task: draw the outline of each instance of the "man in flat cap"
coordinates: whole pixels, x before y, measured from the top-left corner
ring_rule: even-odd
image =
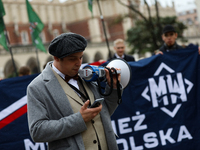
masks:
[[[52,40],[49,47],[49,53],[54,56],[54,61],[48,63],[42,73],[33,80],[29,85],[27,89],[28,121],[30,134],[34,142],[48,142],[48,146],[49,150],[117,150],[118,148],[112,127],[110,117],[117,107],[118,96],[116,86],[116,76],[113,80],[113,92],[108,96],[104,96],[104,102],[99,106],[95,108],[89,108],[88,106],[92,104],[94,100],[103,97],[99,93],[96,84],[90,82],[86,82],[77,74],[82,62],[83,52],[88,44],[85,38],[80,35],[72,33],[64,33]],[[106,91],[110,90],[110,82],[109,71],[105,68],[107,82]],[[120,75],[118,75],[118,80],[120,80]]]

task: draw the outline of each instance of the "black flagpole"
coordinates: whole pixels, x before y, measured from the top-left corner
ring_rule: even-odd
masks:
[[[38,73],[42,72],[40,70],[40,64],[38,54],[38,50],[36,46],[36,55],[38,67]]]
[[[108,48],[109,54],[109,58],[113,57],[111,56],[111,52],[109,46],[109,44],[107,36],[105,27],[104,20],[101,9],[99,2],[99,0],[97,0],[98,5],[100,14],[100,16],[102,23],[104,33],[106,41],[107,46]]]
[[[9,50],[11,57],[13,65],[15,72],[17,78],[18,74],[17,70],[13,56],[12,49],[10,45],[10,43],[7,33],[6,27],[4,23],[4,21],[3,17],[2,17],[4,28],[5,26],[4,31],[4,34],[6,38]]]
[[[35,47],[36,57],[38,68],[37,70],[39,74],[41,72],[40,69],[40,64],[38,54],[38,50],[36,46]],[[32,40],[32,44],[34,44],[34,40],[33,42],[34,39],[32,34],[33,30],[33,27],[31,22],[30,24],[30,28],[31,28],[30,32]]]

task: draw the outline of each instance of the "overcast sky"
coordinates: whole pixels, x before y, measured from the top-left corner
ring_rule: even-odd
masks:
[[[167,6],[172,6],[172,1],[174,1],[176,10],[178,12],[184,11],[196,8],[195,1],[196,0],[158,0],[164,8],[165,6],[169,5]],[[155,0],[147,0],[147,2],[153,4]],[[67,0],[60,0],[60,2],[62,2],[67,1]],[[140,0],[142,1],[144,0]],[[72,0],[69,0],[70,1]]]
[[[174,1],[175,7],[177,12],[179,12],[192,9],[196,8],[195,1],[196,0],[158,0],[164,8],[165,6],[169,5],[167,6],[172,6],[172,1]],[[146,0],[150,3],[152,3],[156,0]]]

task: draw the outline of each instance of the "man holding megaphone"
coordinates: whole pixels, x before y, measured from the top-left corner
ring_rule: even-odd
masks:
[[[42,73],[31,82],[27,89],[28,121],[31,138],[36,142],[48,142],[49,150],[53,149],[66,150],[70,149],[77,150],[117,150],[118,148],[112,127],[110,117],[114,112],[118,105],[118,95],[122,93],[121,89],[116,89],[121,77],[121,73],[114,73],[114,68],[117,72],[121,69],[110,67],[104,68],[105,72],[105,77],[107,81],[105,92],[109,91],[112,85],[113,89],[109,96],[103,96],[99,93],[97,85],[92,82],[87,82],[78,75],[78,72],[82,62],[83,52],[87,45],[86,39],[80,35],[72,33],[64,33],[52,40],[49,47],[49,53],[54,56],[54,61],[48,63]],[[112,75],[109,74],[111,70]]]

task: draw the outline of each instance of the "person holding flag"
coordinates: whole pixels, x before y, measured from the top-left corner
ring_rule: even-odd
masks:
[[[42,73],[33,80],[29,85],[27,89],[28,122],[30,134],[32,138],[35,142],[48,142],[49,150],[53,150],[57,149],[62,150],[117,150],[118,148],[116,141],[115,135],[112,128],[110,117],[118,106],[117,77],[120,82],[121,75],[113,76],[113,90],[111,95],[102,97],[105,99],[102,104],[94,108],[89,108],[96,99],[102,98],[96,84],[92,82],[86,82],[77,74],[82,63],[83,52],[87,45],[86,39],[80,35],[73,33],[64,33],[51,41],[49,48],[49,53],[54,56],[54,61],[48,63]],[[110,91],[111,81],[109,70],[105,69],[106,73],[107,85],[105,90],[106,92]],[[120,94],[122,94],[122,90],[120,90]]]

